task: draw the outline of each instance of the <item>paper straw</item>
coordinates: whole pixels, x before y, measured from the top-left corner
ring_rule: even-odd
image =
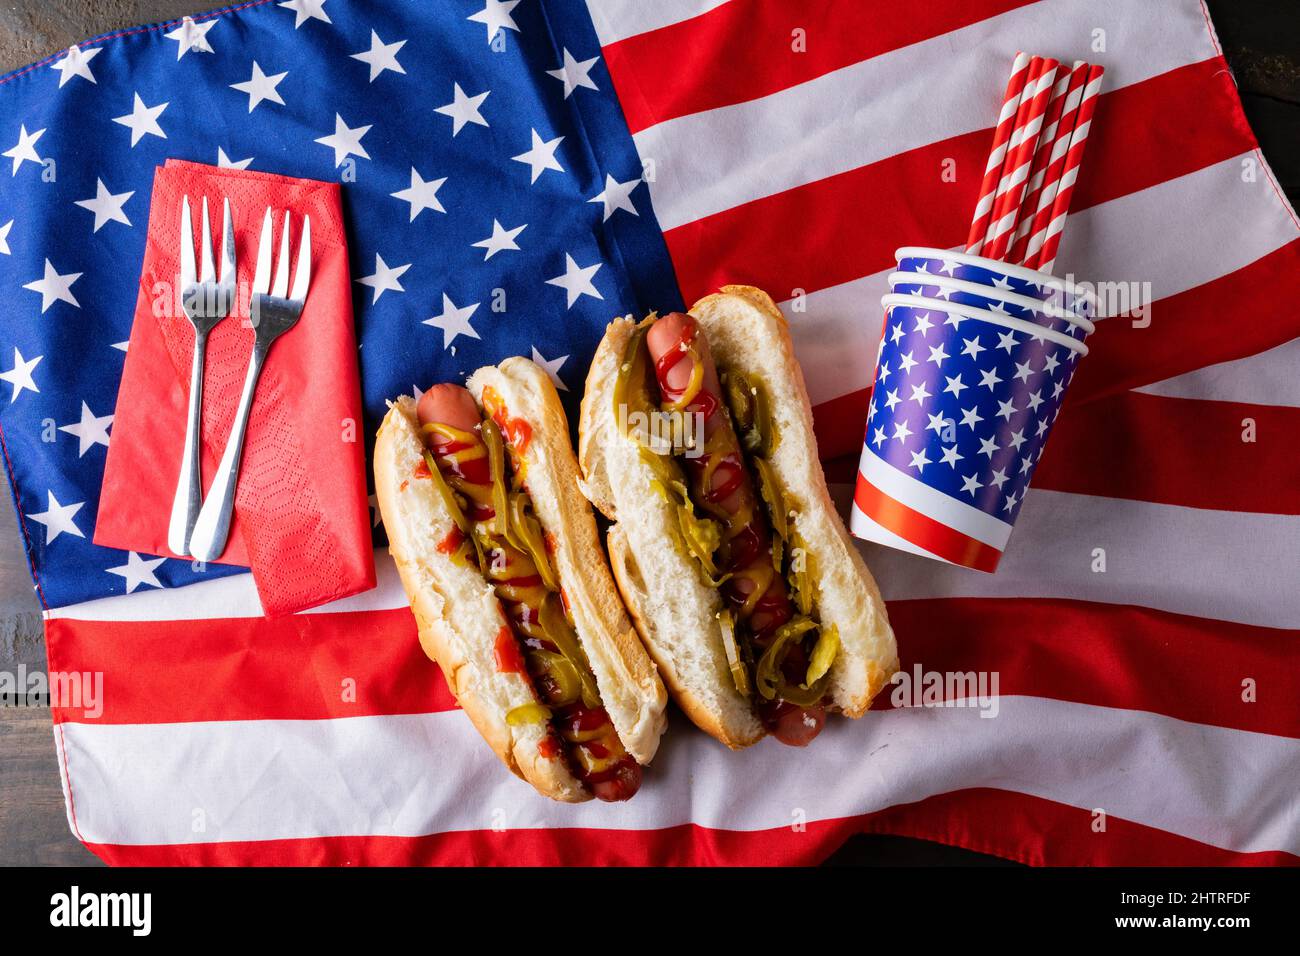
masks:
[[[1027,70],[1030,60],[1029,55],[1020,51],[1015,57],[1004,95],[1002,106],[994,132],[992,147],[988,159],[967,241],[967,253],[979,254],[992,210],[995,191],[1001,177],[1001,172],[1022,92],[1027,79]]]
[[[1104,72],[1103,67],[1094,65],[1090,68],[1067,153],[1065,168],[1052,208],[1043,246],[1038,255],[1035,268],[1050,274],[1054,267],[1056,256],[1086,143]]]
[[[1062,67],[1061,74],[1053,93],[1033,161],[1019,212],[1020,217],[1006,261],[1017,264],[1024,261],[1031,227],[1044,184],[1066,107],[1072,99],[1076,107],[1079,97],[1078,91],[1084,84],[1088,65],[1083,61],[1075,61],[1071,70],[1067,71]]]
[[[994,207],[982,254],[988,258],[1001,259],[1005,256],[1019,217],[1019,209],[1055,82],[1059,62],[1053,59],[1042,60],[1037,80],[1031,75],[1033,94],[1028,103],[1023,122],[1017,121],[1017,130],[1013,133],[1003,176],[998,189],[1000,197],[995,199]],[[1022,105],[1031,92],[1031,84],[1027,83]]]
[[[1089,66],[1085,64],[1071,73],[1071,84],[1049,157],[1042,190],[1039,195],[1028,231],[1028,240],[1020,263],[1027,266],[1036,259],[1046,237],[1046,231],[1051,219],[1051,209],[1060,186],[1061,177],[1064,170],[1071,136],[1075,126],[1079,102],[1083,94]]]

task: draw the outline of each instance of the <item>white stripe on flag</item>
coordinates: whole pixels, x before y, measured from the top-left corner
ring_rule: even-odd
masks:
[[[950,33],[896,50],[755,100],[677,118],[647,128],[634,136],[639,156],[655,159],[660,173],[649,187],[660,226],[666,229],[922,146],[983,128],[996,114],[989,98],[1004,87],[1006,67],[1017,49],[1072,50],[1099,25],[1112,37],[1142,43],[1142,53],[1107,64],[1107,83],[1113,90],[1216,55],[1199,3],[1160,4],[1115,0],[1056,0],[1036,3]]]
[[[69,619],[93,621],[155,621],[261,617],[263,613],[252,576],[241,574],[201,582],[181,588],[141,590],[128,595],[118,595],[47,610],[46,619]],[[377,587],[369,591],[302,612],[308,614],[392,609],[407,606],[408,602],[395,566],[385,548],[375,551]]]
[[[886,600],[962,597],[1017,597],[1058,598],[1147,607],[1179,614],[1279,628],[1300,629],[1300,590],[1295,587],[1295,569],[1300,566],[1300,516],[1217,511],[1030,488],[996,574],[983,574],[942,564],[863,542],[859,544]],[[846,513],[852,486],[832,485],[832,493]],[[1105,549],[1105,572],[1094,572],[1094,548]]]
[[[722,5],[727,0],[587,0],[587,7],[602,47],[617,41],[695,17]]]
[[[986,720],[974,706],[869,712],[861,721],[832,720],[814,747],[802,751],[768,742],[735,754],[680,725],[669,735],[637,798],[625,804],[557,805],[538,796],[500,767],[461,712],[294,721],[246,721],[145,725],[64,724],[80,832],[90,843],[165,844],[350,835],[412,836],[438,832],[491,828],[498,820],[510,828],[565,827],[649,829],[685,824],[742,831],[788,826],[797,807],[813,820],[842,818],[965,788],[987,787],[1033,795],[1088,810],[1103,806],[1109,814],[1236,851],[1300,850],[1300,823],[1293,812],[1294,780],[1300,779],[1300,740],[1198,724],[1158,715],[1033,697],[997,697],[998,715]]]
[[[1139,388],[1135,391],[1166,397],[1223,401],[1300,408],[1300,337],[1275,348],[1246,358],[1212,365],[1187,374]]]

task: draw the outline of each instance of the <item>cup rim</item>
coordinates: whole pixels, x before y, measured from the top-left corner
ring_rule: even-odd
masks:
[[[891,293],[882,297],[881,304],[887,311],[897,306],[961,315],[965,318],[1011,329],[1035,337],[1043,338],[1075,351],[1082,357],[1090,353],[1087,345],[1065,334],[1043,326],[973,307],[963,306],[925,297],[898,293]]]
[[[940,275],[899,271],[890,274],[887,280],[892,290],[897,279],[901,284],[931,285],[979,295],[1043,313],[1049,316],[1079,326],[1089,335],[1096,331],[1096,325],[1086,318],[1044,301],[1013,293],[1004,293],[998,289],[996,295],[990,295],[988,286]]]
[[[1070,282],[1047,273],[1004,262],[949,249],[904,246],[895,251],[895,262],[914,257],[949,259],[1018,278],[1035,285],[1058,287],[1067,294],[1083,298],[1096,307],[1095,295]]]

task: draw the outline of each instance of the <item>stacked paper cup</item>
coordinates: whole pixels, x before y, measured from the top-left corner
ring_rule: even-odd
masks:
[[[889,277],[892,292],[882,299],[886,314],[851,520],[855,536],[943,561],[990,572],[996,569],[1079,358],[1087,354],[1084,338],[1093,331],[1094,297],[1047,273],[983,257],[940,249],[907,247],[897,251],[898,270]]]

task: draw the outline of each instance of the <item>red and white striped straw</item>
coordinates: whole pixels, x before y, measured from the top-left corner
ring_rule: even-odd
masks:
[[[1076,122],[1079,102],[1084,91],[1089,65],[1084,63],[1071,72],[1071,83],[1049,157],[1042,188],[1031,214],[1031,220],[1027,231],[1028,239],[1020,263],[1026,265],[1035,260],[1045,240],[1047,227],[1051,219],[1051,209],[1059,189],[1061,177],[1064,170],[1071,136]]]
[[[1007,85],[1000,114],[995,128],[992,146],[988,159],[967,241],[967,253],[980,254],[991,213],[997,186],[999,182],[1021,95],[1026,82],[1030,56],[1020,51],[1016,56]]]
[[[1040,62],[1036,76],[1033,65],[1022,99],[1023,118],[1017,113],[1017,129],[1013,132],[1008,153],[984,244],[982,255],[994,259],[1001,259],[1005,256],[1019,218],[1019,210],[1055,83],[1059,63],[1054,59],[1045,59]]]
[[[1102,66],[1094,65],[1090,67],[1067,152],[1065,166],[1052,207],[1043,245],[1031,267],[1050,274],[1054,266],[1061,235],[1068,213],[1073,190],[1081,163],[1104,72]]]
[[[1075,61],[1071,70],[1062,68],[1050,102],[1033,160],[1019,212],[1019,219],[1006,260],[1012,263],[1020,263],[1024,260],[1033,219],[1043,189],[1063,117],[1067,116],[1066,109],[1072,100],[1076,107],[1087,70],[1085,61]],[[1071,125],[1073,120],[1073,109],[1070,113]]]

